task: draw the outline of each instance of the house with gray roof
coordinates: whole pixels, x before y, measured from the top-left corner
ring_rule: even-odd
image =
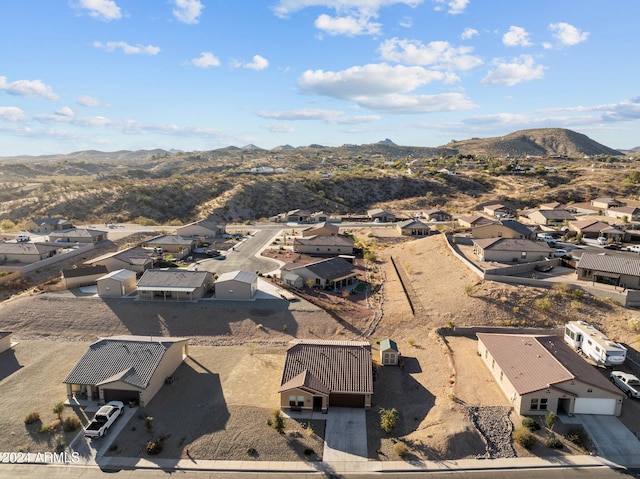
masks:
[[[428,236],[430,233],[430,226],[422,221],[415,219],[409,219],[397,223],[396,228],[401,235],[406,236]]]
[[[499,238],[497,237],[516,239],[524,239],[535,240],[535,232],[530,228],[516,220],[501,220],[497,222],[472,228],[472,236],[474,239],[491,238]]]
[[[181,226],[177,227],[175,231],[176,235],[184,237],[202,237],[206,238],[221,237],[225,232],[225,225],[209,219],[203,219]]]
[[[636,222],[640,221],[640,208],[632,206],[623,206],[619,207],[613,208],[607,210],[606,214],[608,216],[629,221]]]
[[[549,412],[566,414],[570,416],[577,414],[586,414],[621,415],[624,394],[617,388],[559,337],[538,335],[477,333],[478,341],[478,353],[508,401],[518,414],[527,416],[534,415],[545,415]]]
[[[137,336],[124,335],[104,338],[92,344],[63,381],[66,385],[68,401],[74,405],[85,399],[103,403],[115,400],[127,402],[134,401],[142,406],[146,406],[188,355],[188,338]]]
[[[588,253],[584,253],[578,262],[576,268],[576,272],[578,280],[623,287],[629,289],[640,289],[640,256],[615,255],[604,253],[598,254]]]
[[[558,226],[562,225],[566,222],[575,220],[575,216],[567,210],[563,209],[537,209],[539,210],[534,210],[527,213],[527,217],[533,222],[539,225],[548,226]]]
[[[339,226],[333,223],[329,223],[328,221],[324,221],[311,226],[307,228],[303,229],[301,233],[303,237],[320,236],[330,236],[339,234]]]
[[[395,222],[396,218],[395,214],[391,211],[380,208],[375,208],[367,210],[367,216],[371,221],[386,222]]]
[[[5,242],[0,242],[0,265],[13,263],[22,264],[30,264],[53,256],[62,253],[63,247],[57,244],[44,243],[22,242],[13,243]]]
[[[357,341],[307,340],[297,339],[289,342],[279,390],[281,407],[290,410],[319,410],[325,413],[329,407],[352,407],[357,408],[370,407],[373,388],[371,345],[367,342]]]
[[[257,274],[250,272],[237,270],[220,274],[214,284],[216,299],[249,300],[253,299],[258,290],[257,282],[259,278]]]
[[[302,265],[295,263],[284,264],[280,269],[280,275],[285,283],[291,286],[300,287],[299,284],[327,289],[338,289],[349,285],[353,283],[357,275],[357,271],[353,264],[340,257],[334,257]]]
[[[569,223],[569,228],[570,230],[580,234],[585,238],[590,238],[594,239],[598,237],[604,237],[608,239],[611,239],[616,242],[621,241],[624,236],[624,231],[616,228],[608,224],[595,219],[586,218],[586,219]]]
[[[308,254],[314,256],[326,256],[349,255],[353,255],[354,247],[354,240],[350,237],[344,235],[337,234],[333,235],[318,235],[306,237],[295,237],[293,241],[293,251],[297,253]]]
[[[151,248],[160,248],[165,252],[183,255],[190,253],[197,247],[198,243],[197,238],[191,237],[186,237],[178,235],[159,235],[143,243],[142,247]]]
[[[110,272],[125,269],[141,274],[146,270],[152,268],[154,264],[154,255],[153,251],[137,246],[117,251],[108,253],[84,262],[85,265],[105,265]]]
[[[136,287],[136,273],[133,271],[122,269],[105,274],[96,280],[98,297],[119,297],[126,296],[135,291]]]
[[[475,214],[477,215],[464,215],[457,218],[458,224],[463,228],[475,228],[484,225],[492,224],[496,222],[496,221],[481,215]]]
[[[550,257],[553,250],[548,246],[546,242],[534,241],[527,239],[523,239],[497,238],[473,239],[473,251],[481,261],[489,261],[501,263],[525,263],[543,260]]]
[[[190,271],[182,269],[175,268],[171,269],[156,269],[146,270],[137,283],[138,299],[157,300],[155,299],[181,301],[191,301],[199,299],[212,290],[214,282],[213,273],[206,271]]]
[[[451,214],[443,210],[439,209],[431,209],[422,212],[422,217],[429,221],[442,221],[440,222],[448,221],[452,221],[453,218]]]
[[[48,236],[49,242],[70,243],[89,243],[87,244],[96,243],[106,240],[108,232],[99,230],[82,228],[73,228],[69,230],[53,231]]]
[[[61,271],[62,281],[65,287],[69,289],[77,288],[83,286],[96,284],[97,279],[105,275],[108,271],[105,265],[97,265],[95,266],[89,266],[78,268],[65,269]]]
[[[73,225],[71,221],[65,218],[59,217],[55,217],[51,218],[45,218],[29,220],[24,227],[29,231],[44,233],[63,230],[72,229]]]

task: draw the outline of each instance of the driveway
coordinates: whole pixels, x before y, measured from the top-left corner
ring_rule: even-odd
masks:
[[[640,467],[640,441],[616,416],[596,415],[587,415],[579,414],[574,417],[582,424],[595,446],[600,456],[610,461],[620,465],[627,466]]]
[[[360,408],[340,408],[330,407],[326,416],[325,443],[323,453],[323,462],[360,461],[367,461],[367,443],[366,420],[365,410]]]

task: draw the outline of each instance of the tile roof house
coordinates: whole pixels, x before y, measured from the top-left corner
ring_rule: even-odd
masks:
[[[624,395],[618,389],[560,338],[555,336],[478,333],[478,353],[515,411],[522,415],[544,415],[551,411],[556,414],[563,412],[571,416],[575,414],[593,414],[620,415]]]
[[[85,265],[105,265],[109,271],[114,271],[122,269],[127,269],[138,273],[142,273],[146,270],[152,268],[154,263],[154,256],[153,251],[137,246],[122,250],[105,254],[84,262]]]
[[[354,240],[350,237],[343,235],[335,234],[337,235],[318,235],[307,237],[295,237],[293,241],[293,251],[297,253],[301,253],[316,256],[353,255],[354,245]]]
[[[197,247],[198,240],[193,237],[185,237],[178,235],[161,235],[146,241],[142,246],[149,248],[161,248],[166,252],[180,254],[186,254],[193,251]]]
[[[496,221],[481,215],[464,215],[457,218],[458,224],[463,228],[474,228],[480,226],[491,224],[495,223]]]
[[[258,289],[257,285],[258,275],[251,272],[237,270],[220,274],[214,283],[216,300],[217,299],[249,300],[253,299]]]
[[[551,256],[552,250],[546,242],[534,241],[526,239],[494,238],[473,239],[474,248],[472,249],[481,261],[493,261],[501,263],[524,263],[544,260]]]
[[[472,229],[472,235],[473,239],[491,238],[501,237],[515,239],[535,239],[535,232],[525,225],[515,220],[501,220],[496,223],[492,223],[487,225],[478,226]]]
[[[61,271],[62,279],[64,286],[68,289],[77,288],[81,286],[96,284],[97,279],[104,275],[108,272],[106,266],[102,265],[92,266],[79,268],[67,269]]]
[[[146,270],[137,283],[138,299],[148,299],[152,300],[158,298],[165,300],[170,299],[178,301],[192,301],[203,297],[207,292],[211,291],[214,282],[212,273],[207,271],[190,271],[175,268],[164,270]]]
[[[225,225],[221,224],[209,219],[203,219],[181,226],[177,227],[175,231],[176,235],[186,237],[192,236],[193,237],[203,237],[205,238],[218,237],[225,233]]]
[[[279,391],[282,409],[307,410],[321,410],[325,413],[329,407],[370,407],[373,388],[371,345],[367,342],[351,341],[302,340],[298,339],[290,341],[287,351]]]
[[[48,236],[49,242],[88,243],[95,243],[106,240],[108,232],[99,230],[80,228],[74,228],[69,230],[53,231]]]
[[[563,224],[567,221],[571,221],[575,220],[574,214],[564,209],[539,209],[531,211],[527,215],[527,217],[536,224],[548,226],[558,226]]]
[[[396,218],[394,213],[384,209],[378,208],[374,208],[376,209],[371,209],[367,211],[368,218],[372,221],[378,220],[380,222],[394,222]]]
[[[612,239],[615,241],[620,241],[624,235],[624,232],[615,228],[608,224],[594,219],[586,219],[578,221],[570,222],[569,229],[578,233],[582,234],[583,237],[588,238],[596,238],[601,236]]]
[[[188,338],[155,337],[143,336],[128,336],[124,335],[100,339],[92,344],[63,381],[67,388],[67,397],[70,402],[81,399],[95,400],[103,403],[114,400],[135,401],[145,407],[188,355]]]
[[[335,224],[325,221],[317,224],[304,229],[301,232],[303,237],[317,236],[324,236],[339,235],[339,227]]]
[[[311,284],[316,287],[327,289],[338,289],[352,284],[357,275],[354,265],[344,259],[338,257],[334,257],[302,265],[295,263],[284,264],[280,269],[281,271],[280,277],[285,281],[285,276],[289,277],[289,281],[296,281],[294,275],[302,279],[302,284],[307,285]],[[294,283],[289,285],[299,287]]]
[[[396,229],[404,236],[426,236],[430,234],[430,227],[429,225],[418,220],[412,219],[407,220],[403,221],[396,224]]]
[[[640,221],[640,208],[631,206],[622,206],[620,207],[612,208],[607,210],[606,215],[612,217],[622,219],[626,219],[627,221],[631,221],[636,222]]]
[[[640,289],[640,256],[636,256],[584,253],[578,262],[576,267],[576,271],[578,280],[586,281],[623,287],[629,289]]]
[[[16,243],[0,242],[0,264],[16,263],[23,264],[30,264],[53,256],[62,252],[63,248],[60,244],[42,243],[22,242]]]

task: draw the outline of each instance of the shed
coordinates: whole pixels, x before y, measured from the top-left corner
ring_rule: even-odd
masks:
[[[257,291],[257,274],[245,271],[238,270],[221,274],[214,283],[216,299],[249,300],[253,299]]]
[[[398,365],[399,361],[399,353],[397,344],[392,340],[387,338],[380,341],[380,360],[382,365]]]
[[[136,290],[136,272],[124,269],[121,269],[102,276],[97,280],[97,288],[98,296],[103,297],[117,297],[126,296]]]

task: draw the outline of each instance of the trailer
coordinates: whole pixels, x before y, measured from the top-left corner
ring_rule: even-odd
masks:
[[[623,364],[626,358],[627,349],[622,345],[611,340],[592,325],[583,321],[571,321],[566,324],[564,334],[564,340],[568,344],[575,350],[583,354],[594,361],[599,365],[610,367]]]

